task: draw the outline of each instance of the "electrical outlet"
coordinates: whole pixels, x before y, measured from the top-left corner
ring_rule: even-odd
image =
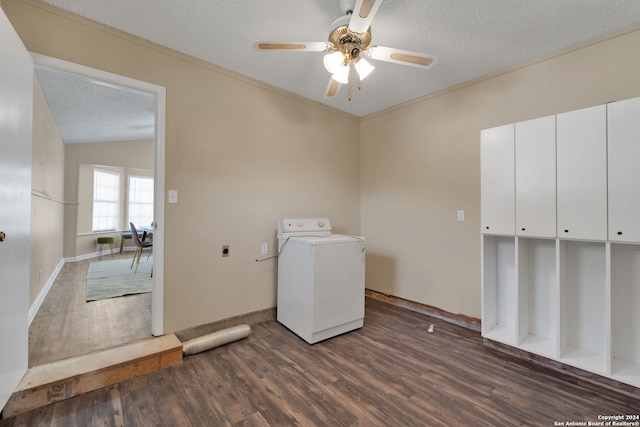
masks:
[[[457,220],[460,221],[464,221],[465,219],[465,214],[464,210],[458,210],[457,213]]]
[[[268,253],[268,245],[267,243],[263,243],[261,246],[261,254],[263,255],[267,255]]]
[[[222,248],[222,257],[228,257],[230,252],[229,249],[229,245],[223,245]]]

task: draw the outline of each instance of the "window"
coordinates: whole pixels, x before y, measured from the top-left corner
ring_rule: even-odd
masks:
[[[120,175],[116,173],[98,170],[94,170],[93,212],[92,215],[92,229],[95,233],[97,231],[116,230],[119,226],[119,199]]]
[[[151,225],[153,218],[154,190],[154,182],[153,178],[136,176],[129,176],[128,216],[130,222],[137,226],[142,225]]]

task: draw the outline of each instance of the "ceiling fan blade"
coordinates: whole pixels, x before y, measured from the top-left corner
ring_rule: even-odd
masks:
[[[422,53],[380,46],[374,46],[368,49],[372,58],[378,60],[404,65],[427,69],[431,68],[436,62],[436,56]]]
[[[265,51],[275,50],[294,51],[321,52],[327,49],[327,42],[276,42],[256,41],[253,45],[255,49]]]
[[[368,29],[375,15],[383,0],[356,0],[353,12],[348,27],[350,32],[359,33],[365,33]]]
[[[325,93],[325,98],[331,98],[335,96],[338,92],[342,84],[338,82],[332,78],[330,78]]]

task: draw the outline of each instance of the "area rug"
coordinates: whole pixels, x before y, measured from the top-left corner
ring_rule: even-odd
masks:
[[[86,301],[92,301],[135,294],[152,292],[152,280],[151,276],[152,264],[152,257],[147,262],[146,255],[141,258],[136,274],[135,271],[135,265],[131,269],[131,259],[123,259],[91,262],[87,274],[87,294]]]

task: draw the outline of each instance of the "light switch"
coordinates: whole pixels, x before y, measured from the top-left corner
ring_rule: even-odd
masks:
[[[172,204],[178,203],[178,191],[176,190],[168,190],[168,203],[174,203]]]
[[[464,215],[465,214],[464,210],[457,210],[457,220],[459,221],[463,221],[465,220]]]

